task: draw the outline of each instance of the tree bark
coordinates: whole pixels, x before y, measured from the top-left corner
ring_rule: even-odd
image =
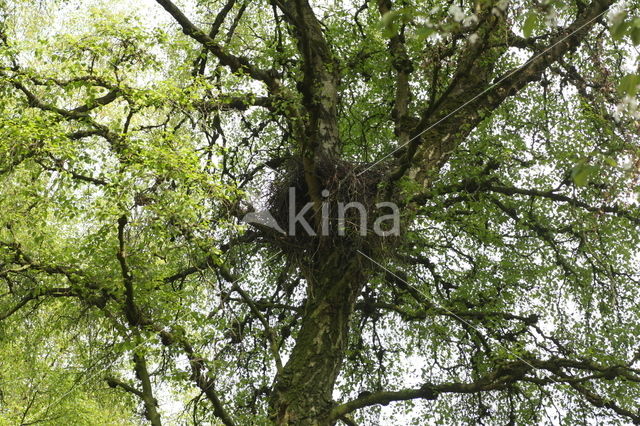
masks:
[[[293,351],[281,374],[276,377],[271,402],[271,419],[278,425],[327,425],[334,424],[327,418],[333,405],[332,393],[341,368],[348,340],[349,321],[356,300],[366,281],[366,273],[357,252],[350,250],[334,250],[324,256],[317,254],[304,271],[308,284],[308,301]]]

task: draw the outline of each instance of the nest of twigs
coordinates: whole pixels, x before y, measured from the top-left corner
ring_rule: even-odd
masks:
[[[284,171],[273,182],[269,191],[268,208],[269,212],[285,232],[274,234],[274,241],[283,249],[289,251],[296,250],[301,252],[328,249],[348,248],[352,251],[359,248],[372,249],[379,246],[396,245],[399,237],[395,235],[384,235],[376,230],[375,221],[382,216],[393,214],[390,208],[379,208],[377,204],[384,201],[380,196],[384,170],[379,167],[369,167],[369,164],[357,164],[341,161],[315,163],[315,179],[320,185],[321,207],[313,203],[302,162],[298,159],[289,162],[283,167]],[[389,231],[393,224],[389,219],[377,227],[378,230]],[[300,221],[293,218],[304,211],[303,217],[309,226],[305,227]]]

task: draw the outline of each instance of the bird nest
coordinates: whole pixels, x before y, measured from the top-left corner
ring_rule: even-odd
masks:
[[[400,219],[398,210],[394,211],[388,204],[383,207],[380,188],[386,171],[380,167],[372,167],[368,164],[356,164],[342,161],[320,162],[315,164],[314,179],[321,186],[316,190],[320,193],[315,203],[312,199],[302,160],[292,160],[283,167],[284,171],[272,182],[267,203],[268,211],[280,228],[277,232],[272,234],[273,242],[287,250],[296,250],[301,252],[347,248],[349,252],[359,249],[369,251],[376,247],[395,245],[399,237]],[[397,215],[397,223],[390,215]],[[392,232],[395,226],[399,232]]]

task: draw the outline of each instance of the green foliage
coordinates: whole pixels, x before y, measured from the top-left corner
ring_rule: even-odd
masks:
[[[629,74],[622,78],[618,87],[618,91],[620,95],[627,95],[632,97],[636,95],[638,91],[638,87],[640,86],[640,75],[634,74]]]
[[[528,13],[524,22],[523,27],[523,33],[526,38],[530,38],[534,31],[539,25],[539,18],[538,14],[534,11]]]
[[[571,171],[571,177],[576,186],[583,187],[587,185],[592,175],[593,175],[599,171],[597,167],[583,162],[579,162]]]

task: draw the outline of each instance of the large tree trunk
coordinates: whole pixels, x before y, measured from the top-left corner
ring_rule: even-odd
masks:
[[[308,287],[308,300],[294,349],[281,374],[276,377],[274,389],[271,399],[271,415],[274,422],[279,425],[330,425],[327,415],[332,405],[332,394],[336,380],[340,371],[348,339],[349,321],[356,300],[366,281],[366,275],[361,264],[361,259],[355,250],[334,249],[324,256],[318,253],[304,271]]]

